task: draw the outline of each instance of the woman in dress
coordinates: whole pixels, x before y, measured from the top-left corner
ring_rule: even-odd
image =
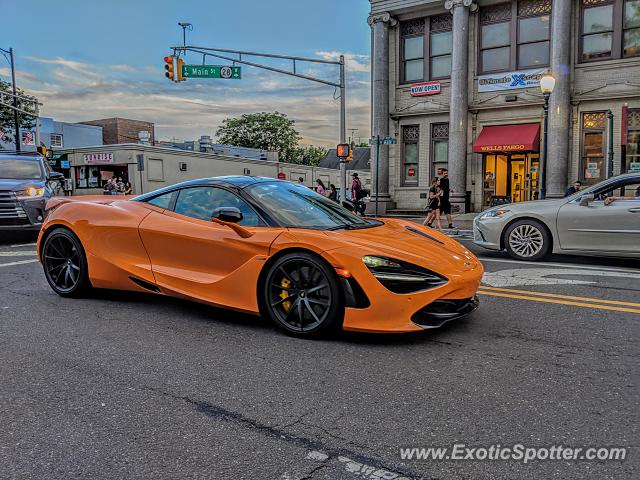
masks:
[[[427,206],[428,214],[423,224],[431,228],[434,218],[436,221],[437,229],[442,230],[440,219],[440,204],[443,191],[440,187],[440,178],[435,176],[432,180],[432,185],[429,191],[429,201]]]

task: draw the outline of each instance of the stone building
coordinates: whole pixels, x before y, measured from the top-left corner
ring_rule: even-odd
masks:
[[[85,121],[80,123],[88,125],[100,126],[103,130],[103,141],[104,145],[111,144],[136,143],[140,140],[139,132],[148,132],[149,136],[147,140],[148,144],[155,145],[155,137],[154,124],[150,122],[121,118],[108,118],[104,119]]]
[[[413,210],[423,208],[431,179],[448,168],[454,208],[478,211],[500,201],[522,201],[539,198],[540,158],[542,143],[543,96],[539,86],[540,77],[549,71],[557,81],[550,97],[547,151],[547,198],[562,196],[567,185],[577,179],[590,184],[620,172],[640,171],[640,0],[371,0],[371,12],[368,21],[372,29],[372,134],[396,136],[398,144],[381,147],[379,194],[388,209]],[[613,172],[608,163],[609,144],[613,152]]]

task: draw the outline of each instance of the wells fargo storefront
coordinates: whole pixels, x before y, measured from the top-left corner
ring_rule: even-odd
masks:
[[[539,167],[540,123],[529,123],[527,124],[484,126],[474,143],[473,152],[482,155],[483,175],[483,208],[511,202],[519,202],[537,199],[539,194]]]

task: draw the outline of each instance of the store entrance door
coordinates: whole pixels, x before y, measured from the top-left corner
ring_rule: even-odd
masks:
[[[488,207],[508,203],[535,200],[539,198],[538,190],[539,154],[533,153],[521,153],[493,154],[484,155],[484,206]]]

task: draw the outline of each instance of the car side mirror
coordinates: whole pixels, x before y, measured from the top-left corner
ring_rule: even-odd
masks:
[[[241,212],[238,208],[232,207],[221,207],[215,209],[212,215],[212,219],[217,219],[223,222],[232,223],[239,223],[244,218]]]
[[[595,196],[592,194],[586,194],[582,196],[581,195],[579,205],[582,206],[588,206],[590,202],[591,202],[594,200]]]
[[[50,172],[47,179],[49,181],[61,181],[65,178],[63,174],[58,172]]]
[[[237,208],[233,207],[221,207],[214,210],[211,218],[212,222],[229,227],[242,238],[248,238],[253,236],[253,232],[250,231],[238,224],[243,218],[241,211]]]

